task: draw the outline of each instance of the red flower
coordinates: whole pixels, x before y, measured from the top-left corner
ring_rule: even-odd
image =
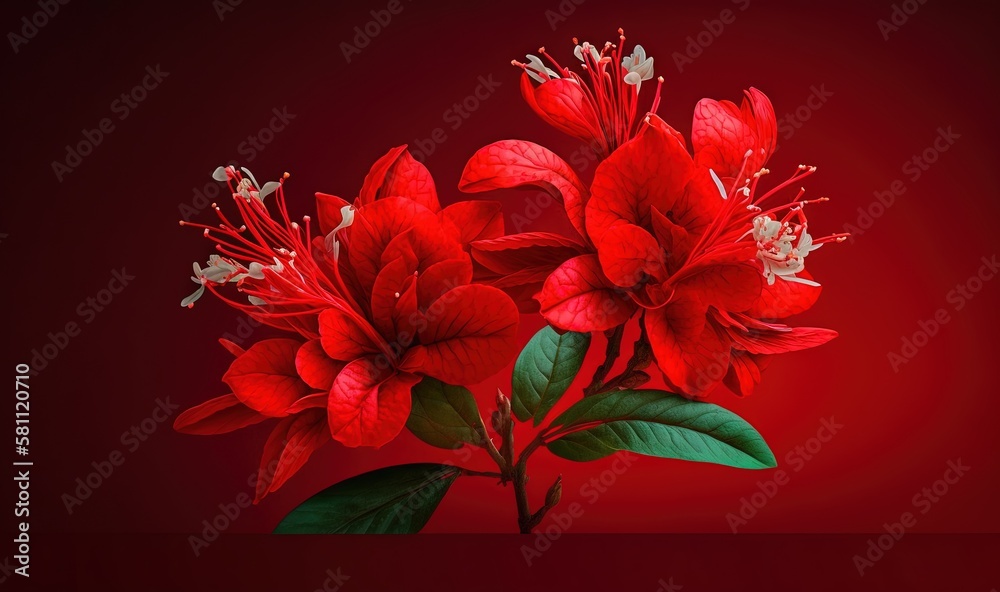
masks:
[[[518,316],[514,303],[500,289],[471,283],[474,267],[466,250],[471,241],[503,235],[499,205],[491,202],[458,203],[441,210],[430,174],[401,147],[395,148],[375,163],[353,205],[332,195],[317,194],[320,235],[313,237],[308,216],[302,225],[289,221],[282,182],[260,188],[247,171],[247,178],[231,167],[216,173],[229,181],[245,225],[233,225],[221,214],[219,227],[200,226],[220,250],[205,269],[195,266],[199,291],[181,303],[190,306],[206,288],[261,322],[295,332],[300,338],[261,341],[245,352],[232,346],[238,356],[223,379],[234,392],[194,408],[178,418],[177,429],[194,433],[221,433],[271,417],[282,418],[265,447],[265,462],[277,460],[277,471],[265,478],[257,497],[276,489],[303,464],[313,450],[331,437],[349,446],[382,446],[401,432],[411,409],[410,388],[425,375],[456,385],[479,382],[503,367],[515,353]],[[249,300],[246,304],[222,296],[219,286],[233,282]],[[263,202],[274,191],[280,218],[272,218]]]
[[[757,186],[767,169],[760,168],[774,149],[774,113],[765,95],[752,88],[741,110],[730,103],[701,100],[695,115],[695,155],[692,159],[678,133],[653,115],[639,135],[606,159],[597,170],[586,212],[588,233],[596,246],[603,273],[645,310],[644,321],[654,355],[669,387],[692,397],[702,397],[723,380],[738,394],[749,394],[758,380],[763,356],[814,347],[837,335],[827,329],[793,328],[761,319],[779,319],[809,307],[818,295],[818,285],[804,273],[806,256],[824,243],[844,239],[838,234],[814,240],[808,233],[802,191],[790,202],[766,210],[762,207],[782,189],[812,173],[816,167],[800,167],[790,180],[759,196]]]
[[[805,271],[805,256],[826,242],[843,240],[839,234],[814,240],[808,232],[801,191],[790,203],[763,209],[783,189],[813,172],[815,167],[801,167],[791,179],[758,196],[757,186],[776,144],[776,126],[772,107],[764,93],[750,88],[742,105],[705,99],[699,102],[694,115],[692,157],[681,135],[651,112],[633,139],[618,128],[620,144],[606,138],[605,147],[618,146],[598,167],[589,192],[566,163],[544,148],[527,142],[500,141],[479,150],[466,166],[460,187],[467,192],[535,184],[562,199],[571,223],[582,236],[571,239],[545,233],[526,233],[472,243],[474,257],[498,276],[491,281],[516,296],[532,295],[539,301],[541,314],[558,329],[586,332],[604,331],[624,324],[640,309],[654,355],[670,388],[693,397],[703,396],[723,380],[735,392],[746,395],[753,390],[767,355],[811,347],[831,339],[836,333],[822,329],[795,329],[772,322],[809,308],[818,296],[819,287]],[[538,91],[567,93],[553,104],[574,105],[582,84],[578,79],[553,79],[550,71]],[[615,63],[588,53],[590,48],[582,45],[584,63]],[[544,70],[537,65],[524,65],[526,73],[537,80]]]
[[[589,144],[601,159],[606,157],[633,136],[636,130],[639,94],[642,81],[653,78],[653,58],[647,58],[642,45],[636,45],[631,55],[623,54],[625,37],[619,28],[619,46],[607,42],[600,50],[586,41],[582,45],[574,38],[574,55],[582,62],[583,75],[561,66],[543,47],[538,50],[552,67],[548,67],[541,59],[533,55],[527,55],[528,63],[511,62],[522,69],[521,90],[525,101],[546,123]],[[651,111],[655,113],[658,105],[663,80],[660,76]]]

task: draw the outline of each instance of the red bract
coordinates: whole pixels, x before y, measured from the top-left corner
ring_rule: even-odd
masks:
[[[217,178],[228,180],[245,225],[233,225],[216,209],[222,222],[218,227],[196,225],[216,242],[220,254],[211,258],[207,267],[194,266],[199,290],[181,304],[190,306],[206,288],[259,321],[297,333],[296,339],[268,339],[244,351],[231,344],[227,345],[237,356],[224,378],[233,393],[199,406],[178,417],[176,429],[193,433],[221,433],[271,417],[282,419],[267,442],[258,497],[276,489],[305,462],[311,452],[331,437],[349,446],[382,446],[402,430],[411,409],[410,388],[426,375],[453,384],[477,383],[502,368],[515,353],[518,316],[514,302],[497,288],[472,283],[473,265],[467,250],[470,242],[498,237],[504,232],[498,203],[462,202],[441,210],[430,174],[401,145],[375,163],[353,205],[333,195],[317,194],[320,235],[312,237],[309,217],[300,225],[289,220],[282,182],[263,186],[232,168],[217,170]],[[234,282],[249,302],[245,303],[223,296],[219,287]],[[275,192],[279,217],[272,218],[263,201]],[[266,475],[265,467],[274,461],[276,468]]]

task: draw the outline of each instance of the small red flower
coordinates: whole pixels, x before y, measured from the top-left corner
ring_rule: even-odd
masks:
[[[581,44],[574,37],[574,55],[582,64],[583,76],[562,66],[542,47],[539,51],[551,67],[534,55],[527,55],[527,64],[513,60],[514,65],[522,68],[521,91],[526,102],[546,123],[589,144],[601,159],[606,157],[632,137],[637,130],[638,98],[642,82],[653,77],[653,57],[647,57],[642,45],[636,45],[631,55],[623,54],[625,37],[619,28],[619,45],[607,42],[599,49],[587,42]],[[656,113],[663,80],[660,76],[651,112]]]
[[[215,227],[194,224],[217,243],[218,252],[204,269],[194,265],[199,290],[181,303],[190,307],[206,288],[259,321],[298,334],[296,339],[268,339],[245,350],[226,344],[238,356],[223,378],[233,393],[202,404],[179,416],[175,428],[192,433],[221,433],[270,418],[281,418],[266,445],[258,498],[276,489],[304,463],[312,451],[332,438],[350,446],[382,446],[401,432],[411,409],[410,388],[426,375],[453,384],[477,383],[502,368],[515,354],[518,312],[510,298],[497,288],[472,283],[473,264],[468,251],[470,242],[502,236],[504,226],[498,203],[464,202],[441,209],[430,173],[401,146],[391,151],[374,164],[353,204],[332,195],[317,194],[320,235],[312,236],[309,216],[300,224],[290,221],[284,196],[284,181],[259,187],[247,170],[245,176],[231,167],[217,171],[216,178],[229,181],[244,224],[235,226],[216,208],[222,223]],[[244,303],[222,295],[220,286],[234,282],[248,301]],[[273,219],[263,201],[274,192],[279,217]],[[265,474],[265,467],[275,460],[277,469]]]

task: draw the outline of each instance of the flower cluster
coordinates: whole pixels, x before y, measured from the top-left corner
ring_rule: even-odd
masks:
[[[537,309],[557,329],[581,332],[610,331],[637,316],[668,387],[691,398],[703,398],[721,382],[740,395],[751,393],[770,355],[813,347],[836,336],[833,330],[787,326],[777,321],[808,309],[817,299],[820,289],[806,269],[806,256],[826,243],[845,240],[843,234],[813,238],[806,215],[806,205],[827,199],[804,200],[804,188],[789,199],[783,194],[817,169],[800,165],[789,179],[765,191],[760,182],[769,172],[765,165],[776,147],[776,121],[771,103],[763,93],[751,87],[741,105],[703,98],[695,107],[690,150],[684,137],[656,115],[660,87],[648,113],[637,126],[634,122],[641,82],[652,77],[652,60],[638,44],[630,56],[621,58],[619,47],[607,42],[601,51],[586,42],[574,48],[586,78],[553,63],[548,69],[534,55],[522,66],[524,98],[545,122],[589,144],[601,161],[588,187],[558,155],[535,143],[517,140],[498,141],[479,150],[467,164],[459,187],[470,192],[529,185],[541,187],[560,199],[578,236],[568,237],[545,232],[530,232],[473,242],[474,259],[498,277],[483,276],[518,299],[523,310],[537,300]]]
[[[230,342],[223,343],[236,357],[222,379],[233,392],[188,410],[177,419],[176,428],[187,433],[218,434],[273,418],[280,420],[266,443],[257,498],[277,489],[307,460],[311,452],[332,438],[348,446],[381,446],[395,437],[404,427],[411,408],[410,388],[426,375],[454,385],[480,382],[506,365],[515,353],[518,312],[512,300],[498,288],[472,283],[473,265],[467,250],[470,242],[503,236],[503,223],[498,204],[485,201],[461,202],[441,209],[430,173],[400,146],[374,164],[356,200],[349,202],[333,195],[317,194],[318,234],[307,215],[300,224],[290,219],[284,193],[285,180],[260,186],[249,172],[220,167],[214,176],[229,183],[242,223],[233,224],[216,204],[219,225],[184,224],[202,229],[218,250],[205,267],[194,264],[197,291],[180,303],[190,307],[206,290],[264,324],[288,331],[293,337],[262,340],[245,351]],[[241,296],[226,295],[225,284],[234,284]],[[266,203],[271,194],[276,212],[273,216]],[[276,460],[276,470],[266,469]]]
[[[818,346],[837,336],[831,329],[788,326],[782,321],[813,306],[822,289],[806,268],[808,254],[845,235],[812,236],[806,211],[821,199],[805,199],[799,183],[817,169],[800,164],[787,180],[767,187],[768,161],[776,149],[777,123],[768,97],[751,87],[741,103],[703,99],[695,105],[690,141],[657,115],[664,79],[658,77],[652,98],[641,92],[653,75],[653,60],[639,44],[626,55],[622,30],[617,44],[573,43],[579,70],[563,67],[543,49],[520,63],[522,96],[543,121],[589,145],[600,165],[586,182],[557,154],[533,142],[506,139],[481,148],[467,163],[458,187],[467,193],[536,185],[560,200],[573,230],[569,236],[541,230],[506,235],[499,202],[475,200],[441,207],[430,172],[399,145],[373,164],[355,200],[316,193],[317,219],[291,220],[285,195],[287,176],[260,186],[246,168],[218,167],[213,178],[229,185],[238,216],[235,223],[216,205],[217,225],[180,224],[200,228],[218,249],[204,265],[193,264],[195,291],[180,303],[189,308],[207,292],[260,322],[288,333],[244,348],[222,340],[235,358],[222,379],[232,392],[185,411],[174,426],[183,433],[218,434],[271,419],[277,420],[265,447],[256,499],[280,487],[318,447],[333,439],[347,446],[381,446],[398,436],[410,416],[414,386],[426,377],[451,386],[481,382],[507,365],[517,350],[518,313],[539,313],[557,332],[602,332],[619,341],[628,323],[638,322],[640,337],[625,375],[602,382],[615,359],[609,355],[585,394],[629,390],[651,379],[643,370],[654,361],[670,391],[691,399],[705,398],[722,383],[740,396],[752,393],[771,355]],[[459,441],[479,443],[499,461],[501,480],[522,486],[510,456],[512,431],[509,417],[493,424],[504,442],[499,452],[481,429]],[[567,381],[539,413],[518,400],[519,418],[535,415],[536,423],[568,386]],[[588,345],[589,335],[566,341]],[[762,467],[774,458],[753,457]]]

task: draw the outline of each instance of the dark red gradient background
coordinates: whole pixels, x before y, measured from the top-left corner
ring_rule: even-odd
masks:
[[[348,64],[339,47],[387,3],[374,0],[343,5],[245,0],[221,21],[210,1],[192,3],[154,2],[107,7],[71,2],[16,53],[4,48],[6,138],[4,199],[0,200],[0,253],[5,263],[5,363],[10,370],[48,342],[46,334],[80,318],[76,307],[106,286],[112,271],[124,267],[136,278],[32,382],[33,530],[50,534],[193,533],[248,487],[269,429],[262,426],[211,439],[176,434],[165,423],[70,516],[59,498],[113,450],[124,450],[121,434],[150,415],[159,397],[187,407],[227,391],[220,380],[229,358],[215,339],[237,328],[240,315],[207,297],[191,311],[177,305],[192,288],[189,265],[212,251],[197,231],[178,228],[179,212],[218,164],[237,159],[263,180],[291,171],[287,187],[294,214],[312,213],[314,190],[354,196],[370,164],[392,146],[427,138],[440,126],[448,137],[427,160],[444,204],[464,198],[455,188],[463,165],[476,149],[493,140],[516,138],[538,141],[568,158],[580,145],[546,127],[522,102],[511,61],[544,45],[563,62],[573,62],[571,37],[603,43],[624,26],[630,46],[641,42],[666,80],[660,115],[687,135],[694,102],[703,97],[737,100],[749,85],[766,91],[781,118],[804,105],[816,86],[833,93],[793,134],[781,134],[780,149],[769,165],[776,183],[801,162],[820,166],[806,184],[809,194],[833,200],[811,210],[812,233],[840,232],[898,178],[907,190],[853,243],[826,247],[809,257],[810,268],[825,290],[818,304],[794,323],[835,328],[841,336],[824,347],[777,358],[750,399],[719,392],[714,400],[741,414],[764,435],[785,470],[794,469],[785,456],[815,435],[826,417],[844,426],[741,531],[761,533],[874,533],[912,508],[912,496],[942,477],[949,459],[973,467],[916,525],[918,533],[996,533],[1000,527],[996,428],[1000,405],[995,384],[1000,280],[987,283],[960,311],[947,301],[948,293],[1000,250],[997,191],[996,19],[976,8],[929,1],[885,41],[876,22],[891,17],[893,2],[805,3],[752,0],[744,11],[730,1],[685,3],[585,1],[553,31],[544,13],[559,8],[559,1],[451,4],[403,1],[403,11]],[[729,533],[726,518],[772,474],[642,457],[591,505],[579,487],[609,467],[610,461],[575,465],[541,451],[530,465],[532,501],[537,505],[557,473],[564,476],[563,506],[579,500],[587,510],[568,530],[575,532]],[[473,459],[429,447],[406,432],[379,451],[326,446],[282,490],[241,514],[230,533],[268,533],[287,511],[323,487],[363,471],[401,462],[452,461],[487,470],[485,455],[474,451]],[[512,492],[483,479],[461,479],[425,529],[429,532],[512,532],[516,523]],[[116,129],[60,184],[50,165],[104,117],[114,117]],[[886,357],[942,307],[952,319],[896,374]],[[170,76],[121,122],[108,105],[158,63]],[[737,18],[681,73],[671,59],[726,8]],[[249,163],[237,147],[284,106],[296,118]],[[939,128],[950,128],[961,137],[914,181],[901,168],[933,144]],[[456,130],[444,112],[475,91],[481,76],[502,83]],[[503,200],[508,226],[534,193],[510,191],[482,197]],[[496,388],[509,391],[509,369],[475,388],[481,408],[489,408]],[[4,32],[38,9],[34,2],[9,2],[2,9]],[[534,229],[566,229],[561,208],[551,207],[530,225]],[[602,360],[603,339],[596,339],[583,376]],[[541,326],[539,317],[522,320],[524,340]],[[516,433],[523,445],[531,431],[522,425]]]

